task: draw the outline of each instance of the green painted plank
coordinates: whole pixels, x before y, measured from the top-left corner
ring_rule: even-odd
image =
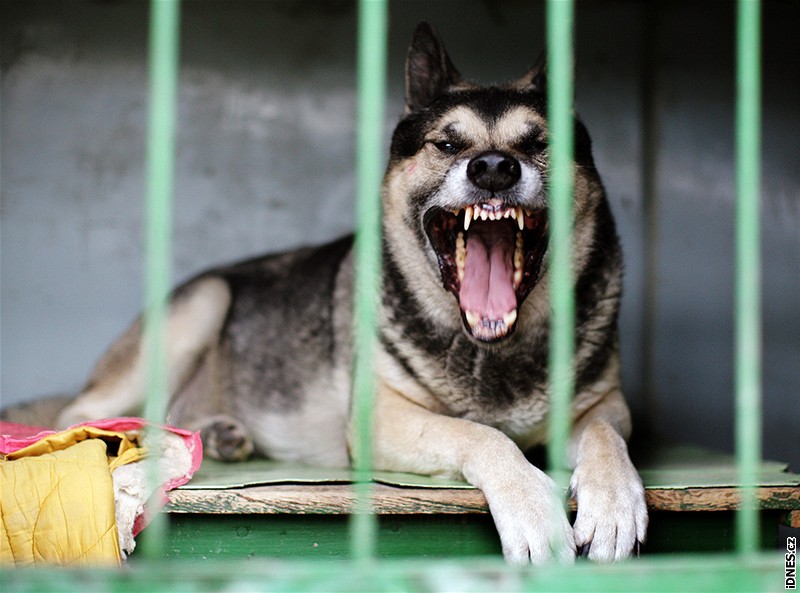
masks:
[[[240,463],[226,463],[210,460],[205,460],[190,482],[180,488],[185,490],[200,489],[219,489],[271,484],[320,484],[353,483],[354,477],[352,470],[345,468],[324,468],[264,459],[254,459]],[[473,488],[466,482],[405,473],[372,471],[370,474],[372,481],[391,485],[424,488],[444,488],[467,489]]]
[[[737,467],[729,465],[725,466],[710,465],[705,467],[666,469],[655,469],[641,468],[639,472],[646,489],[664,489],[677,490],[691,488],[708,488],[741,487],[741,477]],[[800,475],[777,471],[767,468],[756,472],[756,484],[761,487],[794,486],[800,487]]]
[[[173,515],[165,545],[167,557],[179,559],[220,559],[241,557],[304,558],[349,558],[351,551],[347,517],[342,515],[199,515]],[[499,538],[489,515],[393,515],[379,517],[375,551],[380,558],[449,558],[500,554]],[[731,552],[736,549],[735,528],[735,512],[674,512],[661,511],[652,513],[644,554],[707,553]],[[766,550],[776,548],[779,519],[778,511],[762,512],[761,534]]]
[[[638,467],[646,487],[665,489],[680,489],[694,487],[724,487],[741,485],[740,478],[733,456],[693,447],[675,447],[652,452]],[[220,489],[259,485],[295,483],[304,484],[320,484],[353,483],[353,474],[348,468],[321,468],[261,459],[238,463],[223,463],[206,459],[190,482],[180,489]],[[375,471],[371,473],[373,481],[389,485],[419,488],[445,488],[468,489],[473,487],[464,482],[411,474]],[[787,473],[787,463],[764,461],[759,465],[757,484],[764,486],[800,486],[800,474]]]
[[[740,486],[742,483],[735,456],[692,446],[679,446],[657,449],[651,452],[636,465],[646,487],[651,488],[672,489]],[[775,461],[761,461],[758,465],[756,473],[756,483],[760,486],[800,486],[800,475],[789,472],[787,463]]]
[[[348,558],[353,554],[347,516],[340,515],[181,515],[174,516],[166,545],[168,558],[212,558],[219,559],[241,557],[318,558]],[[490,517],[486,515],[454,516],[399,516],[379,517],[377,522],[376,555],[383,558],[439,557],[454,557],[501,554],[499,540]]]

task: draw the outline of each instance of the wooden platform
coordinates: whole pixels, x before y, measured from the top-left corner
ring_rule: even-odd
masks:
[[[237,464],[206,462],[188,485],[169,493],[170,531],[169,553],[175,557],[342,555],[348,554],[347,517],[354,507],[354,494],[349,470],[324,470],[261,460]],[[709,551],[725,551],[733,548],[734,513],[739,505],[738,476],[731,457],[692,448],[677,448],[660,451],[638,465],[645,485],[650,521],[646,553]],[[375,472],[372,507],[379,516],[379,554],[387,556],[443,556],[499,554],[499,545],[483,493],[463,483],[411,475]],[[785,464],[764,461],[760,467],[757,491],[762,513],[762,547],[776,548],[778,524],[800,527],[800,475],[786,472]]]

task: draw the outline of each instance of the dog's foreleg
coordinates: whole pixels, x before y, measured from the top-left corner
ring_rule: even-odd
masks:
[[[383,385],[379,389],[375,411],[374,466],[379,469],[445,476],[461,476],[484,492],[500,537],[504,555],[508,561],[516,564],[529,563],[541,564],[551,559],[567,562],[574,561],[575,549],[572,531],[563,508],[563,494],[559,493],[553,481],[543,472],[529,463],[515,443],[497,429],[477,423],[434,413]]]
[[[570,489],[577,501],[578,509],[574,527],[576,545],[593,560],[610,561],[627,558],[639,543],[644,542],[648,520],[644,489],[640,478],[630,459],[625,440],[630,434],[630,414],[617,383],[613,380],[612,385],[599,401],[576,420],[572,430],[569,447],[570,461],[574,468]]]
[[[217,341],[231,301],[231,295],[227,284],[219,278],[206,277],[197,280],[178,291],[169,305],[167,319],[167,369],[169,396],[173,395],[187,380],[196,367],[204,353]],[[140,413],[145,396],[145,365],[143,352],[141,319],[137,319],[101,358],[78,398],[61,412],[58,421],[60,427],[95,419]]]

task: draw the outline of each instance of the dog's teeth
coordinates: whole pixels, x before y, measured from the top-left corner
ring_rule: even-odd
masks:
[[[473,220],[477,220],[480,216],[481,215],[481,211],[480,207],[475,207],[473,210]]]
[[[515,249],[513,259],[514,268],[513,283],[514,288],[517,289],[521,283],[523,274],[524,256],[524,243],[522,233],[517,231]]]
[[[465,316],[469,325],[472,327],[477,327],[480,321],[480,317],[476,314],[470,311],[465,311]]]
[[[467,231],[472,221],[473,213],[473,207],[468,205],[465,209],[464,222],[464,231]]]
[[[513,209],[507,209],[503,214],[503,219],[506,219],[510,217],[515,217],[515,210]]]
[[[521,262],[523,253],[524,243],[523,235],[521,231],[516,232],[515,245],[515,259],[518,254]]]
[[[517,221],[519,230],[522,231],[524,228],[524,220],[523,211],[521,207],[517,207],[515,210],[515,218]]]
[[[466,249],[464,236],[464,232],[459,232],[457,236],[456,245],[456,263],[459,282],[463,281],[466,257]]]
[[[516,309],[509,312],[504,315],[503,320],[506,326],[506,328],[510,328],[515,322],[517,318],[517,313]]]
[[[488,212],[485,210],[481,209],[480,213],[480,217],[482,221],[486,221],[488,217]]]

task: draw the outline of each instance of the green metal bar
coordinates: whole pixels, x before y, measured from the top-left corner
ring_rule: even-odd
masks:
[[[370,511],[372,452],[372,413],[375,388],[374,361],[379,295],[381,261],[380,190],[383,158],[383,128],[386,88],[386,70],[388,15],[387,0],[359,0],[358,55],[358,125],[356,162],[357,182],[357,231],[355,243],[355,273],[354,317],[356,321],[355,360],[353,387],[355,426],[353,453],[357,495],[362,504],[356,508],[351,520],[351,556],[359,561],[374,557],[377,533],[377,520]]]
[[[739,553],[752,553],[758,549],[759,521],[755,488],[758,466],[761,456],[761,332],[760,257],[760,153],[761,149],[760,126],[760,0],[738,0],[737,37],[736,171],[736,185],[737,189],[735,311],[736,325],[735,372],[736,406],[736,446],[741,482],[746,485],[741,491],[742,507],[737,516],[737,545]]]
[[[573,197],[574,185],[573,173],[574,129],[572,108],[573,100],[573,41],[574,7],[572,0],[548,0],[547,7],[548,94],[549,148],[549,272],[551,312],[549,361],[551,404],[549,428],[549,465],[552,476],[560,486],[566,487],[568,480],[566,452],[570,429],[570,409],[574,388],[574,372],[573,368],[575,309],[573,283],[572,256]]]
[[[170,247],[175,135],[175,108],[177,92],[180,0],[151,0],[149,49],[150,95],[148,132],[146,149],[147,187],[145,223],[145,293],[144,338],[147,398],[144,415],[149,422],[160,423],[164,421],[168,386],[166,351],[166,317],[171,280],[170,275]],[[158,514],[141,534],[142,549],[150,556],[162,556],[166,530],[166,515]],[[160,483],[156,456],[152,456],[149,475],[155,483]],[[156,431],[150,431],[151,443],[157,448],[159,436]]]
[[[622,562],[609,565],[581,562],[573,566],[550,565],[533,569],[507,566],[500,558],[472,558],[467,562],[452,559],[402,560],[379,560],[375,571],[354,571],[349,563],[324,559],[313,561],[257,561],[163,562],[147,561],[131,562],[125,571],[103,569],[91,571],[47,568],[0,570],[0,585],[5,593],[39,592],[43,591],[93,593],[134,593],[162,591],[324,591],[329,592],[378,591],[425,591],[524,592],[537,591],[560,592],[603,592],[660,593],[664,591],[735,593],[775,592],[783,590],[783,555],[772,553],[737,559],[729,555],[667,555],[644,557],[634,562]]]

